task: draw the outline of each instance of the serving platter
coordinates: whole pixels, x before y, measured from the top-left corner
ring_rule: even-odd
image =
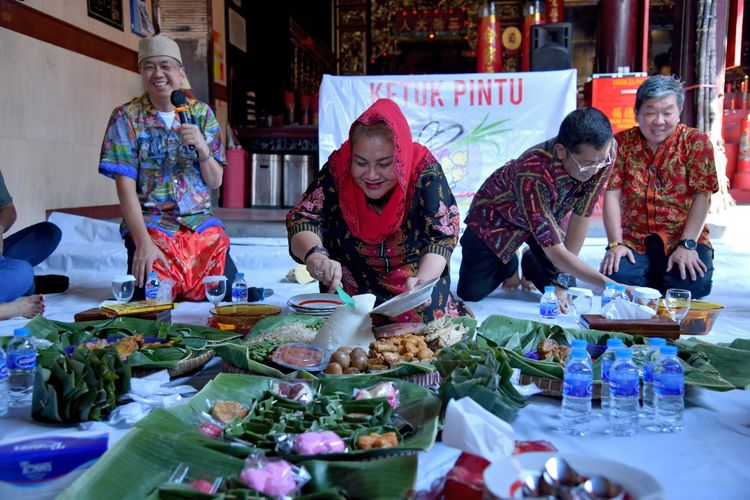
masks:
[[[518,484],[526,477],[530,475],[539,475],[545,464],[551,457],[563,457],[578,474],[586,477],[597,476],[603,476],[623,487],[632,500],[661,500],[666,498],[665,492],[653,476],[636,468],[609,459],[578,454],[571,454],[555,452],[530,452],[503,458],[492,463],[484,470],[484,477],[485,487],[491,498],[521,498],[521,490]]]

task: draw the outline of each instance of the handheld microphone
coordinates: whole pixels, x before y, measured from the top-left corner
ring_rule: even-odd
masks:
[[[180,90],[176,90],[171,93],[170,98],[170,103],[176,107],[175,111],[181,124],[192,124],[193,120],[190,113],[187,99],[184,93]],[[195,150],[194,146],[190,145],[189,146],[190,152]]]

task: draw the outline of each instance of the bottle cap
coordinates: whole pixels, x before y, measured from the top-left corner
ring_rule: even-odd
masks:
[[[14,336],[21,336],[21,337],[30,335],[30,330],[27,328],[16,328],[14,331]]]
[[[676,356],[678,352],[678,348],[675,346],[664,346],[660,348],[661,355],[666,356]]]
[[[666,339],[657,337],[656,337],[649,339],[649,345],[658,347],[667,345],[666,344]]]
[[[616,359],[632,359],[633,354],[631,350],[625,347],[623,347],[616,349],[615,352]]]
[[[544,288],[544,292],[547,293],[554,293],[555,289],[555,287],[553,286],[545,286]]]
[[[149,272],[148,275],[149,278],[157,278],[158,276],[157,272]]]
[[[614,289],[616,285],[614,284],[616,283],[608,282],[605,285],[605,289]]]
[[[615,290],[618,291],[625,291],[626,289],[625,285],[619,284],[617,285],[615,285]]]
[[[622,339],[618,338],[609,338],[607,341],[607,347],[620,347],[624,346],[624,343]]]
[[[573,339],[571,343],[571,347],[574,349],[579,348],[583,348],[584,350],[587,346],[587,341],[583,339]]]
[[[242,272],[237,272],[236,274],[236,278],[244,278],[244,273]]]

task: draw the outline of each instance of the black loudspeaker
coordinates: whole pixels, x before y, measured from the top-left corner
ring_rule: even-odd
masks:
[[[573,32],[571,23],[557,23],[549,24],[535,25],[531,27],[531,55],[530,59],[532,71],[545,71],[569,69],[572,67],[572,36]]]

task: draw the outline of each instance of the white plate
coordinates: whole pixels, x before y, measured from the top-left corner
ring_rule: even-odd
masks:
[[[343,303],[337,294],[321,293],[316,293],[312,294],[302,294],[291,297],[288,301],[288,306],[293,306],[297,309],[303,309],[332,310]]]
[[[333,312],[329,311],[310,310],[306,309],[297,309],[291,306],[290,305],[289,311],[296,314],[303,315],[315,316],[326,317],[330,316]]]
[[[431,297],[432,291],[434,287],[440,278],[435,279],[419,285],[412,290],[398,295],[379,305],[372,310],[370,314],[378,314],[390,317],[394,317],[413,309],[427,301]]]
[[[606,459],[575,454],[570,454],[555,452],[531,452],[509,457],[495,461],[486,468],[483,475],[486,489],[497,498],[521,498],[521,487],[513,485],[530,475],[539,475],[548,459],[555,456],[559,456],[565,459],[578,474],[585,476],[601,475],[612,481],[621,485],[633,500],[661,500],[667,498],[664,491],[654,477],[640,470],[621,463]]]

